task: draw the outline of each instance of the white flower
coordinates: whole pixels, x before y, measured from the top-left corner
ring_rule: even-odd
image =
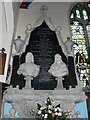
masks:
[[[56,102],[52,100],[51,103],[54,104]]]
[[[44,117],[43,113],[42,116],[43,117]]]
[[[51,110],[48,110],[48,113],[52,113]]]
[[[62,116],[62,113],[60,112],[59,111],[58,116]]]
[[[61,108],[58,108],[59,111],[62,112]]]
[[[38,114],[41,114],[41,111],[39,109]]]
[[[44,109],[42,108],[41,106],[40,110]]]
[[[42,110],[46,108],[47,107],[43,106],[39,109]]]
[[[51,108],[51,105],[49,105],[48,108]]]
[[[48,116],[49,115],[45,114],[44,118],[47,118]]]
[[[55,113],[57,110],[57,108],[55,108]]]
[[[55,114],[56,115],[58,115],[57,111]]]
[[[58,111],[62,112],[61,108],[58,107],[54,109],[56,110],[54,111]]]

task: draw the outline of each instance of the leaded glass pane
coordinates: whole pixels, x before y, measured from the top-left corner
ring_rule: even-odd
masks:
[[[76,17],[79,18],[80,18],[80,14],[79,10],[76,10]]]
[[[83,10],[83,14],[84,20],[87,20],[88,18],[86,10]]]
[[[88,38],[88,43],[90,46],[90,24],[86,26]]]
[[[74,14],[72,13],[70,17],[70,18],[74,18]]]
[[[90,1],[88,4],[88,7],[90,7]]]

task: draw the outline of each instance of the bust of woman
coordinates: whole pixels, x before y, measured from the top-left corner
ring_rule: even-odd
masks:
[[[55,62],[53,63],[48,71],[50,73],[54,76],[57,77],[64,76],[68,74],[68,69],[66,65],[62,60],[60,55],[58,54],[56,54],[55,57]]]
[[[68,75],[68,69],[66,65],[62,60],[60,55],[58,54],[56,54],[55,57],[55,62],[53,63],[48,71],[48,72],[54,76],[55,78],[56,76],[57,82],[57,89],[63,89],[62,81],[64,76]]]

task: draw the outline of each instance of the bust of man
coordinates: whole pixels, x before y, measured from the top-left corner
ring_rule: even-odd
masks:
[[[30,76],[35,77],[38,75],[39,71],[39,65],[34,64],[34,58],[32,53],[30,52],[28,52],[26,56],[25,63],[21,64],[17,72],[19,74],[21,74],[26,77],[26,76]]]
[[[25,78],[24,78],[26,81],[25,88],[29,88],[30,90],[31,86],[31,79],[32,81],[33,77],[36,77],[38,75],[40,67],[39,65],[34,64],[34,58],[32,53],[30,52],[28,52],[26,56],[25,63],[21,64],[17,72],[20,76],[21,73]]]

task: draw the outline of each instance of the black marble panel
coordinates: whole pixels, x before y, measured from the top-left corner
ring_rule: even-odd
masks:
[[[14,87],[17,87],[15,86],[19,85],[19,88],[22,89],[25,85],[25,81],[23,75],[18,75],[17,72],[18,69],[20,64],[20,57],[17,55],[13,57],[13,66],[12,71],[11,80],[10,84]]]
[[[32,82],[32,87],[34,87],[34,89],[46,89],[44,90],[50,89],[54,89],[56,87],[57,83],[55,79],[55,77],[54,77],[49,73],[48,72],[48,71],[50,67],[54,62],[54,58],[55,54],[59,53],[62,57],[63,62],[66,64],[67,64],[67,59],[63,52],[62,51],[61,45],[60,47],[55,33],[55,32],[49,29],[49,28],[45,22],[43,22],[41,26],[37,27],[34,31],[32,31],[29,41],[29,43],[26,47],[26,49],[25,53],[22,54],[21,59],[21,63],[24,63],[25,61],[25,56],[28,52],[32,52],[32,53],[34,56],[34,60],[35,64],[40,65],[40,70],[39,75],[35,78],[34,79]]]
[[[27,44],[26,49],[24,53],[22,53],[21,57],[17,55],[13,57],[13,66],[11,80],[11,85],[13,85],[13,87],[16,87],[16,85],[19,85],[20,87],[21,88],[25,86],[25,82],[24,77],[23,75],[18,76],[17,71],[19,67],[20,64],[25,63],[25,57],[28,52],[32,52],[32,53],[34,57],[34,63],[38,65],[40,65],[40,71],[37,77],[33,79],[31,83],[32,87],[36,90],[54,90],[54,87],[55,89],[57,85],[57,81],[56,81],[54,76],[51,75],[48,71],[53,63],[54,63],[54,60],[55,54],[60,54],[64,63],[67,64],[69,72],[69,74],[68,76],[64,76],[63,85],[64,88],[69,89],[69,86],[72,86],[74,88],[77,84],[77,80],[75,72],[74,62],[74,58],[70,56],[69,55],[68,60],[63,52],[61,47],[58,42],[55,31],[50,30],[46,23],[44,21],[41,26],[37,27],[36,29],[32,31],[29,41],[28,46]]]
[[[75,71],[74,62],[74,58],[71,56],[69,56],[68,59],[68,68],[69,72],[68,79],[69,86],[72,86],[70,87],[75,88],[78,84],[77,83],[77,79]]]

